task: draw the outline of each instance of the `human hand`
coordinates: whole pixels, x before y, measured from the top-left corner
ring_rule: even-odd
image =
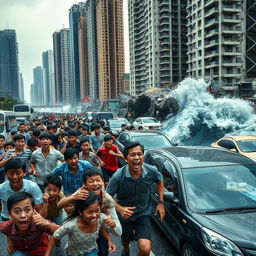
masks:
[[[47,227],[50,223],[49,221],[45,219],[35,210],[34,209],[33,220],[34,224],[38,226]]]
[[[131,210],[133,210],[137,207],[120,207],[119,213],[121,214],[122,218],[127,219],[133,215],[135,213]]]
[[[34,171],[33,174],[35,177],[39,176],[39,172],[38,171]]]
[[[85,189],[84,185],[83,187],[79,188],[76,192],[71,195],[72,199],[75,200],[85,200],[87,199],[89,195],[89,191]]]
[[[7,250],[9,254],[13,254],[14,252],[14,250],[12,242],[8,237],[8,243]]]
[[[115,228],[116,224],[112,219],[111,216],[107,215],[103,220],[106,225],[111,228]]]
[[[10,157],[11,158],[15,157],[16,155],[17,157],[17,153],[15,152],[13,152]]]
[[[108,243],[108,252],[112,253],[115,252],[116,248],[115,244],[111,241],[113,240],[109,240]]]
[[[48,193],[44,193],[42,197],[44,203],[48,203],[49,195]]]
[[[160,221],[164,221],[163,220],[165,216],[165,211],[164,204],[163,203],[159,203],[156,208],[155,213],[155,214],[159,213]]]
[[[108,153],[111,155],[115,155],[115,152],[113,150],[109,150]]]

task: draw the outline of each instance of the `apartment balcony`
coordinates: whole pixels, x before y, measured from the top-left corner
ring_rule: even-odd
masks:
[[[204,3],[204,7],[208,7],[216,3],[218,3],[218,0],[205,0]]]
[[[165,17],[162,17],[162,20],[160,17],[160,25],[159,26],[167,24],[169,25],[170,23],[170,19]]]
[[[242,33],[242,29],[241,28],[238,30],[234,28],[222,28],[222,33],[225,34],[241,34]]]
[[[204,32],[205,36],[205,38],[208,38],[212,36],[218,35],[219,31],[218,28],[216,28],[209,31],[206,31]]]
[[[208,58],[213,57],[217,55],[219,55],[219,49],[218,51],[217,49],[212,51],[206,52],[205,53],[205,58]]]
[[[231,13],[237,12],[237,13],[241,12],[241,7],[242,9],[241,5],[235,4],[237,5],[229,4],[223,4],[222,9],[223,12],[233,12]]]
[[[222,73],[222,76],[220,77],[229,78],[236,78],[241,76],[241,74],[237,73]]]
[[[207,28],[213,25],[215,25],[219,23],[219,18],[215,17],[209,20],[205,21],[205,28]]]
[[[236,45],[240,45],[241,42],[237,39],[231,38],[223,38],[222,45],[230,45],[228,46],[232,45],[230,46],[234,45],[232,46]]]
[[[223,67],[239,67],[243,65],[242,61],[223,61],[222,64]]]
[[[216,61],[210,61],[205,63],[205,68],[211,68],[219,66],[219,64],[218,60],[214,60]]]
[[[205,12],[205,18],[210,16],[215,15],[219,12],[218,7],[212,7],[212,8]]]
[[[205,47],[206,48],[212,47],[219,44],[219,43],[218,39],[216,39],[206,42]]]
[[[170,29],[169,25],[166,25],[159,28],[159,33],[165,32],[169,32],[170,30]]]
[[[160,8],[164,7],[168,8],[169,6],[169,1],[168,0],[166,1],[164,0],[160,2],[159,5]]]
[[[170,39],[166,39],[168,38],[164,39],[161,39],[161,36],[160,39],[160,45],[170,45]]]
[[[242,52],[238,51],[225,51],[221,54],[224,56],[241,56],[242,54]]]
[[[170,59],[163,59],[162,61],[160,57],[160,65],[165,65],[163,64],[167,65],[165,64],[170,64]]]
[[[224,16],[226,15],[222,16],[222,23],[227,23],[234,24],[241,23],[241,19],[237,18],[239,17],[231,16]]]

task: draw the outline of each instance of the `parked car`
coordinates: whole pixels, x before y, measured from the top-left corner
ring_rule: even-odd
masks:
[[[161,122],[156,119],[157,118],[149,117],[139,117],[141,118],[137,118],[133,123],[133,124],[136,130],[140,126],[142,126],[144,130],[148,130],[151,126],[154,129],[158,129],[162,127]]]
[[[111,119],[107,120],[106,125],[110,127],[111,130],[114,130],[120,132],[121,125],[124,124],[129,125],[129,121],[125,118],[117,118],[115,119]]]
[[[255,231],[256,227],[256,166],[255,162],[244,156],[220,149],[209,147],[172,147],[161,149],[151,149],[146,152],[145,157],[145,163],[157,166],[158,170],[162,173],[164,181],[164,195],[166,215],[164,221],[160,222],[157,216],[152,213],[153,219],[166,235],[181,254],[183,256],[214,256],[218,255],[229,256],[256,255]],[[156,187],[152,186],[152,207],[154,210],[158,201]]]
[[[215,142],[211,144],[212,147],[216,147],[223,148],[233,151],[231,152],[236,152],[240,154],[244,155],[256,161],[256,136],[231,136],[227,137],[224,137]]]
[[[122,152],[124,147],[128,142],[133,141],[138,141],[144,146],[144,150],[146,151],[151,148],[171,147],[172,145],[171,141],[163,134],[161,132],[155,131],[146,131],[136,132],[126,131],[121,133],[115,141],[116,146],[117,145],[121,152]],[[126,164],[125,160],[119,159],[119,166],[122,166]]]

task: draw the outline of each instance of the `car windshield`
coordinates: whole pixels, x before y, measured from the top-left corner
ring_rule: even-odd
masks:
[[[256,140],[239,140],[241,141],[237,141],[237,143],[241,151],[247,153],[252,152],[256,152]]]
[[[183,169],[183,174],[188,204],[191,209],[198,212],[206,212],[217,211],[222,209],[250,207],[256,207],[256,165],[235,165],[233,166],[229,166],[207,167],[191,169]]]
[[[120,128],[122,124],[124,124],[126,123],[122,120],[109,120],[110,129],[111,128]]]
[[[136,136],[132,137],[131,141],[139,141],[144,147],[144,149],[157,148],[168,147],[172,146],[171,142],[164,136],[160,134],[158,135],[152,135]]]
[[[4,130],[4,115],[2,114],[0,114],[0,132],[1,134]]]
[[[154,118],[149,118],[147,119],[142,119],[142,122],[145,123],[157,123],[158,121]]]

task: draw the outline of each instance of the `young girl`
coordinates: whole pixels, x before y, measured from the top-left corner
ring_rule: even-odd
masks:
[[[106,215],[101,213],[100,208],[100,204],[98,196],[91,192],[89,194],[86,200],[77,200],[75,204],[75,208],[73,214],[69,216],[67,220],[53,235],[48,245],[47,251],[45,256],[49,256],[55,244],[55,241],[59,239],[65,235],[68,235],[68,242],[65,248],[68,256],[97,256],[98,247],[96,242],[99,234],[99,232],[106,238],[108,242],[109,252],[115,252],[115,246],[110,238],[107,233],[104,226],[104,218],[106,218]]]

